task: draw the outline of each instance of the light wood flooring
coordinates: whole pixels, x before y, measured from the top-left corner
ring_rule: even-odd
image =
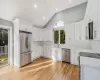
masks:
[[[49,59],[44,58],[40,58],[36,60],[32,63],[21,68],[20,69],[16,67],[12,66],[8,66],[0,69],[0,80],[79,80],[79,67],[77,66],[62,62],[56,62]]]

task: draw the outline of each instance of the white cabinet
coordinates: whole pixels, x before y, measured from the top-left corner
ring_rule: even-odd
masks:
[[[41,56],[43,52],[43,48],[41,46],[33,45],[33,49],[32,56],[32,60],[34,60],[40,57],[41,57]]]
[[[100,0],[98,0],[98,27],[100,27]]]
[[[80,58],[80,71],[81,77],[80,75],[81,80],[100,80],[100,59],[90,57],[86,57],[82,56]]]
[[[71,59],[71,64],[78,65],[79,65],[79,53],[82,52],[90,52],[91,54],[92,50],[88,49],[71,49],[71,54],[70,59],[71,57],[70,61]]]
[[[37,32],[38,36],[39,34],[38,39],[39,41],[43,41],[43,29],[39,28]]]
[[[81,25],[78,21],[78,23],[75,23],[75,40],[81,40],[81,33],[80,35],[81,31]]]
[[[38,41],[39,39],[38,28],[34,27],[33,28],[33,33],[32,31],[33,36],[31,37],[33,37],[33,41]]]
[[[52,49],[54,48],[45,46],[43,48],[43,55],[44,57],[52,59],[52,52],[53,50]]]
[[[62,61],[62,49],[60,48],[50,47],[46,46],[45,45],[44,49],[43,53],[44,51],[43,55],[44,57],[52,59],[58,61]]]
[[[66,27],[66,40],[74,40],[74,24],[67,24]]]
[[[70,59],[71,63],[71,64],[75,64],[75,57],[76,53],[75,52],[76,50],[75,49],[71,49]]]
[[[100,4],[99,5],[100,1],[100,0],[88,0],[88,3],[86,13],[85,18],[84,18],[87,23],[87,26],[89,22],[92,21],[93,21],[93,31],[94,29],[93,33],[94,39],[100,39],[100,29],[98,24],[99,24],[98,20],[99,22],[99,17],[100,13],[99,15],[100,11],[99,13],[100,10],[100,6],[99,8]]]
[[[32,32],[32,25],[31,25],[27,22],[23,20],[19,19],[19,25],[18,23],[19,27],[19,30],[30,32]]]
[[[88,36],[87,31],[87,27],[84,22],[85,21],[83,21],[75,23],[75,40],[86,40]]]
[[[98,22],[98,27],[97,25],[96,29],[94,33],[94,36],[95,38],[100,40],[100,0],[98,0],[98,18],[97,16]]]
[[[80,29],[81,33],[81,40],[88,40],[88,28],[86,23],[84,22],[86,21],[82,21],[81,24],[81,31]]]
[[[53,30],[46,30],[48,29],[45,30],[44,28],[43,33],[43,40],[46,41],[53,41]]]
[[[94,39],[100,39],[100,29],[98,23],[98,19],[99,15],[98,17],[98,11],[100,8],[98,10],[98,0],[92,0],[91,3],[91,10],[92,8],[91,12],[91,14],[92,12],[91,17],[93,21],[94,34]],[[99,5],[100,5],[100,4],[99,3]],[[94,5],[95,5],[95,6],[94,7]]]
[[[43,41],[43,29],[39,28],[33,27],[33,33],[32,31],[33,37],[33,41]]]

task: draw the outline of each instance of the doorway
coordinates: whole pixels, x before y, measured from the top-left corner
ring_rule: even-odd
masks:
[[[0,26],[0,67],[3,67],[4,66],[13,64],[13,60],[12,49],[12,27],[1,25]]]

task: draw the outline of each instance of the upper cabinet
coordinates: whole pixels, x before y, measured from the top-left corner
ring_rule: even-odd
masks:
[[[53,30],[51,29],[45,29],[33,27],[33,41],[53,41]]]
[[[97,4],[97,0],[88,0],[87,6],[86,10],[85,19],[87,22],[88,24],[89,21],[93,21],[94,23],[94,27],[98,26],[97,25],[97,11],[98,13],[97,6],[98,8]]]
[[[78,21],[76,24],[75,22],[75,40],[81,40],[81,33],[80,35],[81,31],[81,25]]]
[[[44,29],[43,32],[43,41],[53,41],[53,30],[51,29]]]
[[[19,24],[18,23],[19,26],[19,30],[23,31],[32,32],[32,25],[29,23],[23,20],[19,19],[18,18]]]
[[[66,27],[66,40],[74,40],[75,39],[74,36],[75,38],[74,32],[75,34],[75,29],[74,31],[75,25],[73,24],[67,24]]]
[[[88,24],[90,22],[88,21],[93,21],[93,39],[96,40],[100,40],[100,0],[88,0],[87,8],[85,18],[85,20]]]
[[[85,21],[82,21],[75,23],[75,40],[87,40],[88,38],[88,33],[87,30],[88,32],[87,27],[84,22]]]
[[[94,34],[98,36],[96,36],[100,41],[100,0],[98,0],[98,18],[97,16],[98,22],[98,27],[96,29],[97,32]]]
[[[32,31],[33,29],[32,35],[33,33],[33,41],[43,41],[43,29],[34,27],[33,27]]]
[[[94,26],[93,24],[94,28],[93,26],[94,30],[94,40],[100,40],[100,0],[93,0],[90,2],[92,2],[94,9],[93,13],[92,13],[95,18],[93,20],[94,24],[93,22]],[[95,5],[95,6],[94,7],[94,5]],[[96,10],[97,10],[97,11],[96,12]],[[94,14],[95,14],[95,15],[94,16]]]

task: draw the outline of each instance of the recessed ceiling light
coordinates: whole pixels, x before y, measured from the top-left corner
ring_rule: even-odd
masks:
[[[47,17],[42,17],[43,20],[47,19],[45,18]]]
[[[69,2],[72,2],[72,0],[69,0]]]
[[[56,8],[56,11],[58,11],[58,8]]]
[[[39,6],[36,4],[34,4],[34,8],[37,8]]]

